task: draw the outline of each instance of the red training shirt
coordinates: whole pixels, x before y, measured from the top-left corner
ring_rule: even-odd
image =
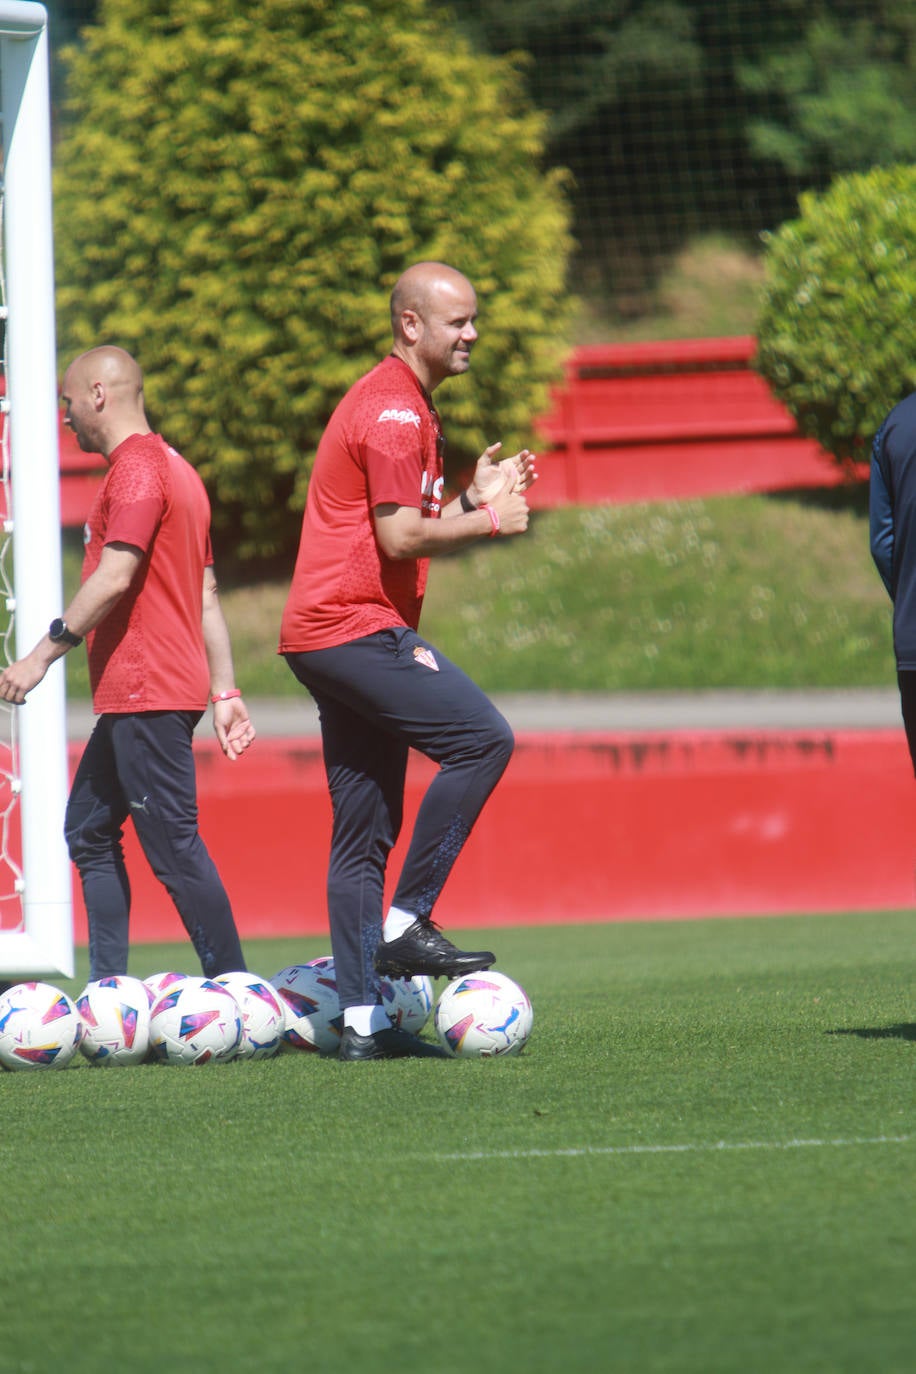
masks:
[[[213,562],[209,536],[210,506],[202,481],[194,469],[157,434],[132,435],[111,452],[108,471],[97,494],[85,530],[83,581],[98,567],[104,545],[119,542],[141,549],[145,555],[128,590],[86,640],[95,712],[117,713],[205,709],[209,696],[209,671],[202,630],[202,590],[204,567]]]
[[[320,441],[310,482],[297,559],[281,625],[280,652],[302,652],[331,647],[389,628],[418,625],[428,570],[429,558],[396,560],[386,557],[376,542],[372,510],[384,504],[418,508],[424,517],[439,518],[444,484],[439,422],[431,402],[413,371],[401,360],[390,355],[353,385],[337,406]]]

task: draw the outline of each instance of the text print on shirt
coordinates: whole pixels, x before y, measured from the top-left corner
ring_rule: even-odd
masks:
[[[387,408],[381,412],[378,418],[377,423],[389,421],[394,421],[400,424],[408,424],[412,425],[416,428],[420,428],[420,416],[410,409],[401,409]]]
[[[431,473],[424,473],[421,482],[421,510],[435,514],[440,511],[444,486],[444,477],[440,476],[434,479]]]

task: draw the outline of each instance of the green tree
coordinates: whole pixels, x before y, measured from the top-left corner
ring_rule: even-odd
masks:
[[[129,0],[101,0],[96,24],[70,54],[66,127],[57,152],[56,225],[60,343],[64,355],[106,340],[135,351],[147,374],[151,417],[201,470],[214,498],[216,527],[236,539],[239,558],[271,555],[294,545],[315,445],[333,407],[349,384],[384,353],[390,337],[386,295],[406,264],[424,258],[448,259],[475,281],[481,305],[481,336],[471,377],[441,394],[454,464],[465,464],[497,437],[513,447],[530,440],[564,347],[569,308],[564,281],[570,234],[561,173],[540,173],[544,119],[529,106],[512,60],[482,57],[418,0]]]
[[[525,51],[524,71],[531,96],[548,115],[548,157],[572,171],[579,276],[626,296],[693,235],[725,232],[756,243],[758,233],[792,215],[801,191],[825,189],[833,175],[916,158],[916,8],[911,0],[751,0],[725,4],[722,0],[460,0],[435,0],[451,11],[482,50],[497,53]]]
[[[916,385],[916,318],[912,307],[916,294],[916,166],[908,165],[837,178],[825,194],[802,196],[800,218],[786,223],[767,242],[764,304],[757,328],[757,367],[797,420],[801,430],[842,461],[868,458],[868,443],[887,411]]]
[[[739,82],[748,94],[765,99],[747,123],[748,145],[755,159],[780,165],[787,176],[823,186],[827,177],[916,158],[916,11],[911,0],[873,0],[865,7],[860,0],[825,0],[807,7],[802,32],[778,31],[757,58],[738,65]]]
[[[547,152],[552,164],[570,169],[578,251],[575,264],[589,288],[623,293],[633,289],[645,266],[680,244],[686,234],[685,220],[669,213],[673,199],[682,206],[696,200],[689,159],[672,152],[702,115],[706,84],[706,60],[690,4],[673,0],[463,0],[435,0],[445,14],[452,13],[479,50],[501,55],[515,54],[532,99],[547,115]],[[709,139],[702,144],[708,159]]]

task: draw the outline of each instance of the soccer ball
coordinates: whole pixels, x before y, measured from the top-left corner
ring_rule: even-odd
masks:
[[[82,1022],[74,1002],[58,988],[44,982],[27,982],[16,985],[0,996],[0,1063],[9,1070],[64,1068],[76,1055],[82,1033]]]
[[[419,1034],[431,1014],[434,1001],[434,991],[431,979],[425,975],[416,975],[409,979],[382,977],[379,981],[379,989],[382,1003],[393,1025],[414,1034]]]
[[[237,1051],[237,1058],[261,1059],[273,1056],[280,1048],[286,1023],[285,1010],[274,988],[256,975],[245,972],[233,972],[219,975],[213,980],[227,989],[234,997],[242,1013],[242,1034]]]
[[[189,975],[172,971],[166,971],[154,974],[143,980],[148,992],[151,1007],[163,993],[174,988],[177,984],[185,979]]]
[[[155,1057],[164,1062],[179,1064],[203,1064],[231,1059],[235,1054],[242,1036],[242,1013],[232,993],[217,982],[205,978],[188,976],[180,980],[169,990],[162,993],[152,1008],[150,1018],[150,1045]]]
[[[334,967],[334,960],[332,955],[324,955],[316,957],[306,962],[308,966],[322,970],[330,970],[333,977]]]
[[[343,1025],[343,1016],[340,1008],[333,959],[323,957],[319,962],[309,964],[289,966],[276,974],[270,981],[284,1006],[286,1015],[285,1039],[295,1047],[324,1054],[335,1054],[340,1044]]]
[[[83,1025],[80,1050],[91,1062],[101,1065],[128,1065],[143,1062],[149,1047],[150,1000],[148,987],[140,980],[123,974],[88,982],[76,1003]]]
[[[531,1004],[524,990],[506,975],[491,971],[480,971],[454,980],[447,985],[437,1002],[434,1014],[434,1026],[439,1043],[453,1056],[485,1058],[518,1054],[522,1051],[531,1033],[533,1014]]]

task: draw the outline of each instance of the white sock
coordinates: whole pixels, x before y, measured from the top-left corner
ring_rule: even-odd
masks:
[[[383,939],[387,942],[393,941],[402,935],[418,919],[414,913],[406,912],[392,905],[383,921]]]
[[[344,1026],[353,1028],[357,1033],[364,1036],[376,1033],[377,1031],[391,1027],[391,1022],[384,1008],[379,1005],[363,1005],[344,1009]]]

